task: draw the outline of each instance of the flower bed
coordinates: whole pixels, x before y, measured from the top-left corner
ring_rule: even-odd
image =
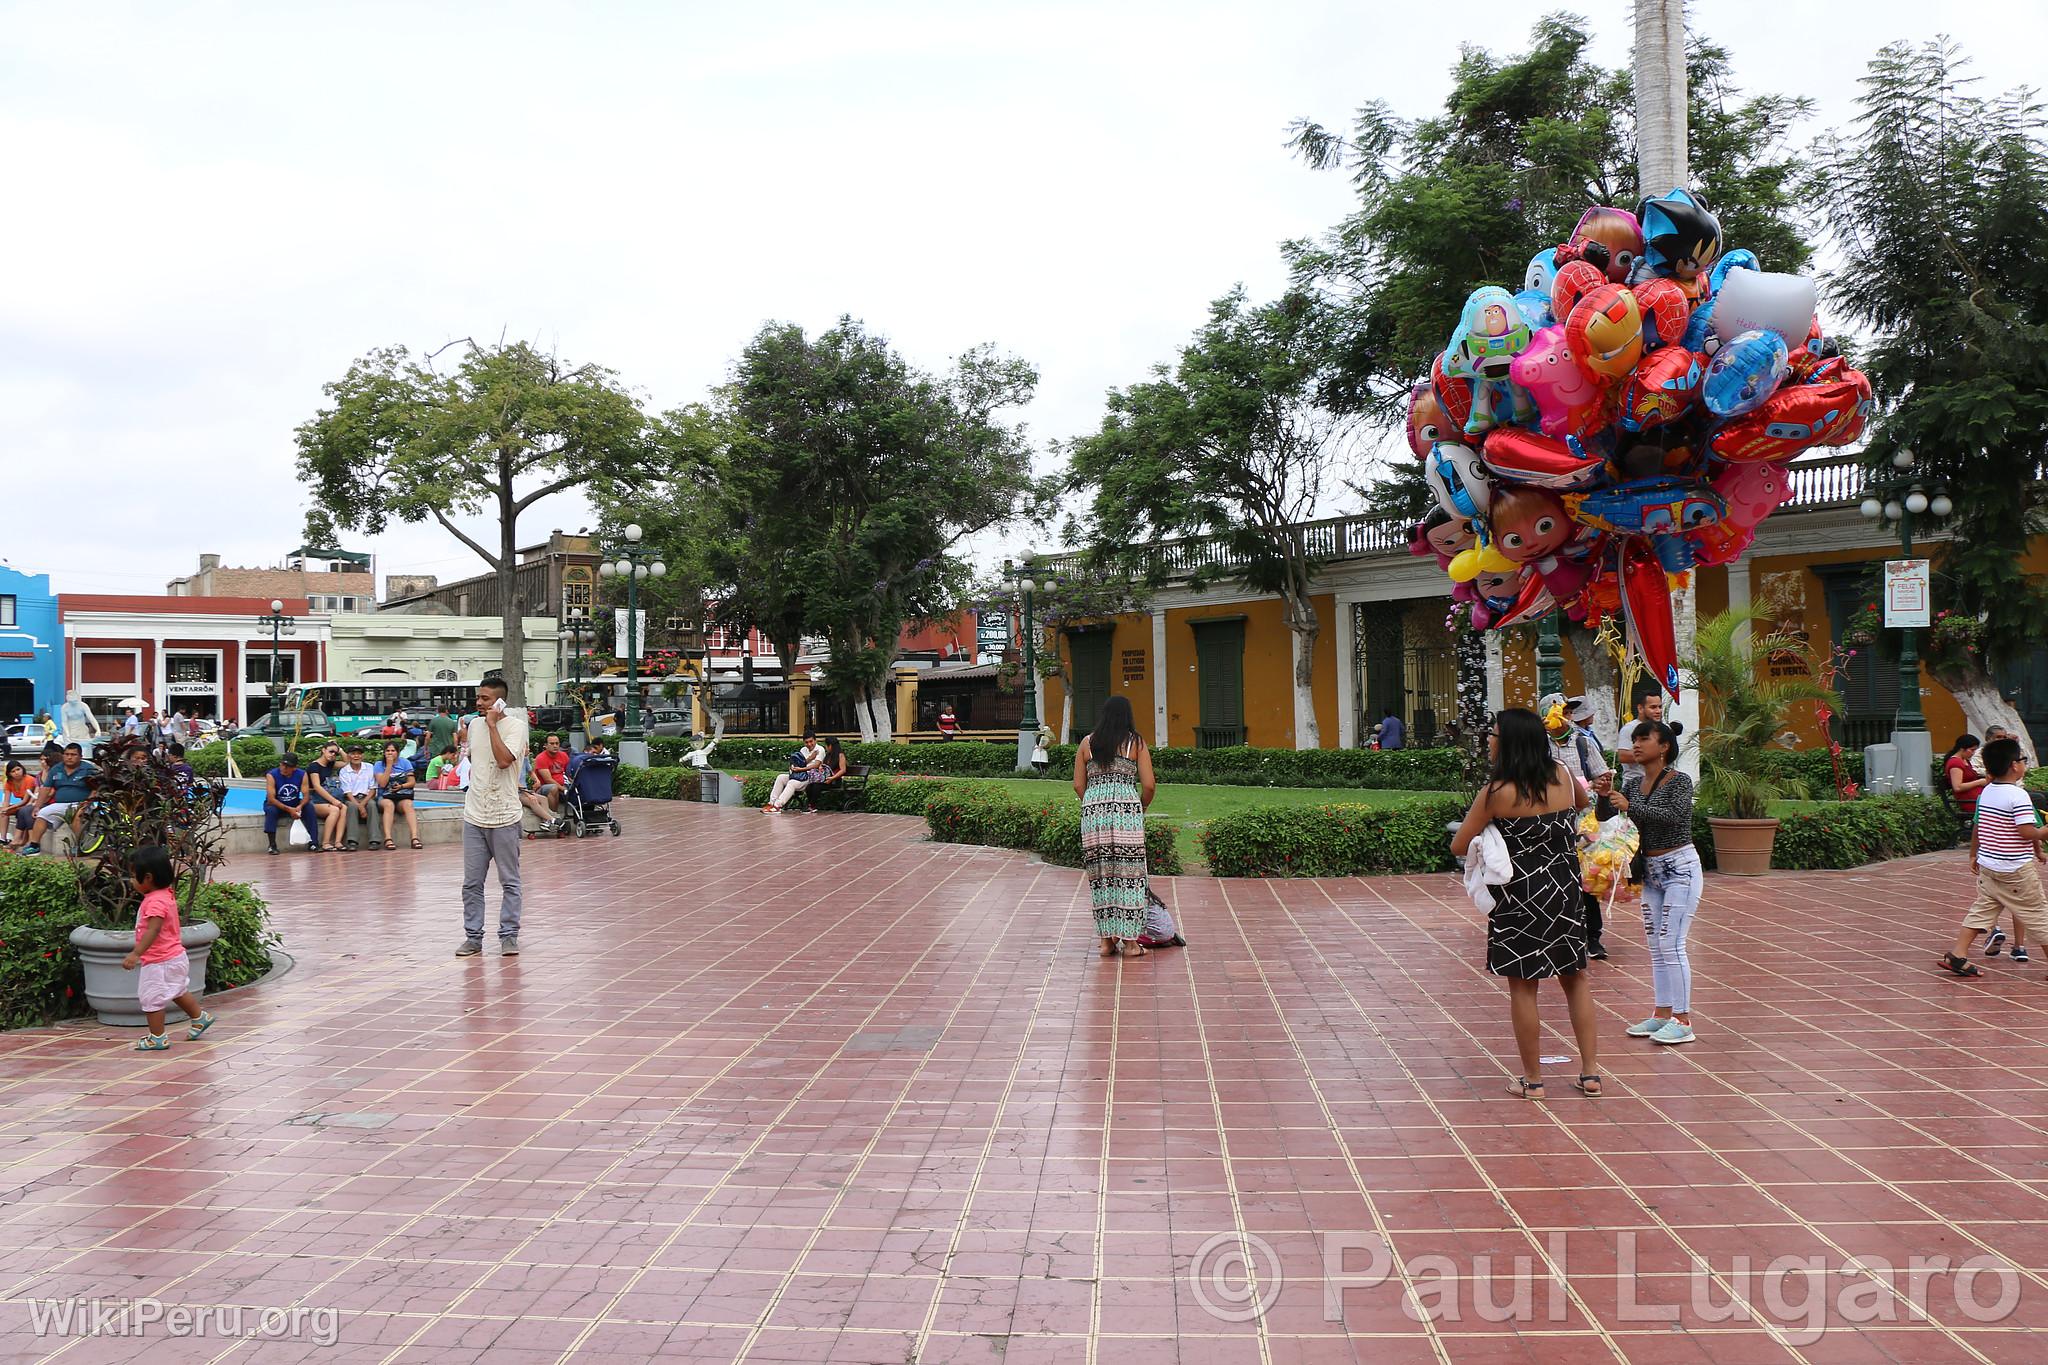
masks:
[[[68,939],[72,929],[93,922],[80,899],[74,864],[67,859],[0,857],[0,1029],[34,1026],[87,1012],[81,964]],[[210,883],[203,887],[188,920],[215,922],[221,931],[209,959],[205,991],[212,993],[249,983],[271,969],[271,948],[280,941],[270,925],[265,902],[245,883]]]

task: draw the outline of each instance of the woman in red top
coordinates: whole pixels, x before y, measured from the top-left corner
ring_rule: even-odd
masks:
[[[15,846],[25,841],[31,821],[37,784],[36,778],[28,773],[24,764],[17,760],[6,762],[4,783],[0,783],[0,845]]]
[[[1962,734],[1944,757],[1943,778],[1963,819],[1974,827],[1974,817],[1980,791],[1988,784],[1989,778],[1976,770],[1971,761],[1982,743],[1974,734]]]

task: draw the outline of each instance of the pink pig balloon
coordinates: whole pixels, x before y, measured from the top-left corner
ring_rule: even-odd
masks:
[[[1563,325],[1552,325],[1535,333],[1529,346],[1510,363],[1510,378],[1533,397],[1540,413],[1542,433],[1555,437],[1581,434],[1588,426],[1597,423],[1606,395],[1601,383],[1579,366],[1569,350]]]
[[[1726,465],[1712,480],[1712,486],[1725,500],[1727,509],[1724,520],[1736,526],[1753,529],[1777,508],[1792,498],[1793,491],[1785,469],[1781,465],[1758,462]]]

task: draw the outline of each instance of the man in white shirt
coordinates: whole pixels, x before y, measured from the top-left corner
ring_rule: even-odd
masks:
[[[1653,691],[1637,699],[1634,718],[1620,726],[1615,747],[1622,775],[1617,781],[1617,788],[1630,777],[1643,778],[1642,768],[1631,761],[1635,732],[1638,724],[1663,720],[1664,696],[1661,691]]]
[[[508,689],[503,679],[492,675],[478,684],[477,692],[479,714],[470,720],[467,735],[471,766],[463,814],[464,877],[462,887],[465,939],[455,952],[458,958],[480,954],[485,923],[484,883],[487,870],[495,864],[501,893],[499,935],[503,955],[518,955],[521,903],[519,863],[521,844],[520,770],[527,749],[529,727],[524,708],[508,708],[504,700]]]

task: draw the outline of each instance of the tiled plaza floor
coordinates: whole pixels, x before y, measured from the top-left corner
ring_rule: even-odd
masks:
[[[458,850],[240,859],[228,871],[260,882],[299,965],[282,980],[224,999],[211,1037],[152,1058],[126,1051],[135,1034],[86,1025],[0,1036],[0,1356],[142,1360],[141,1340],[34,1332],[36,1306],[74,1297],[247,1306],[334,1309],[340,1343],[193,1338],[148,1340],[149,1362],[681,1360],[1306,1365],[1312,1362],[2048,1362],[2048,967],[1996,963],[1983,980],[1957,983],[1932,970],[1966,892],[1960,854],[1850,873],[1711,881],[1694,939],[1700,1042],[1666,1051],[1621,1036],[1648,1004],[1643,946],[1623,925],[1597,978],[1609,1096],[1580,1098],[1557,1065],[1545,1105],[1503,1095],[1511,1055],[1503,990],[1483,974],[1480,923],[1453,878],[1165,883],[1194,946],[1126,964],[1097,959],[1081,876],[1002,851],[927,845],[915,821],[622,802],[625,838],[526,845],[526,954],[456,961]],[[1976,1277],[1905,1273],[1914,1255],[2002,1267]],[[1243,1312],[1245,1255],[1269,1309]]]

